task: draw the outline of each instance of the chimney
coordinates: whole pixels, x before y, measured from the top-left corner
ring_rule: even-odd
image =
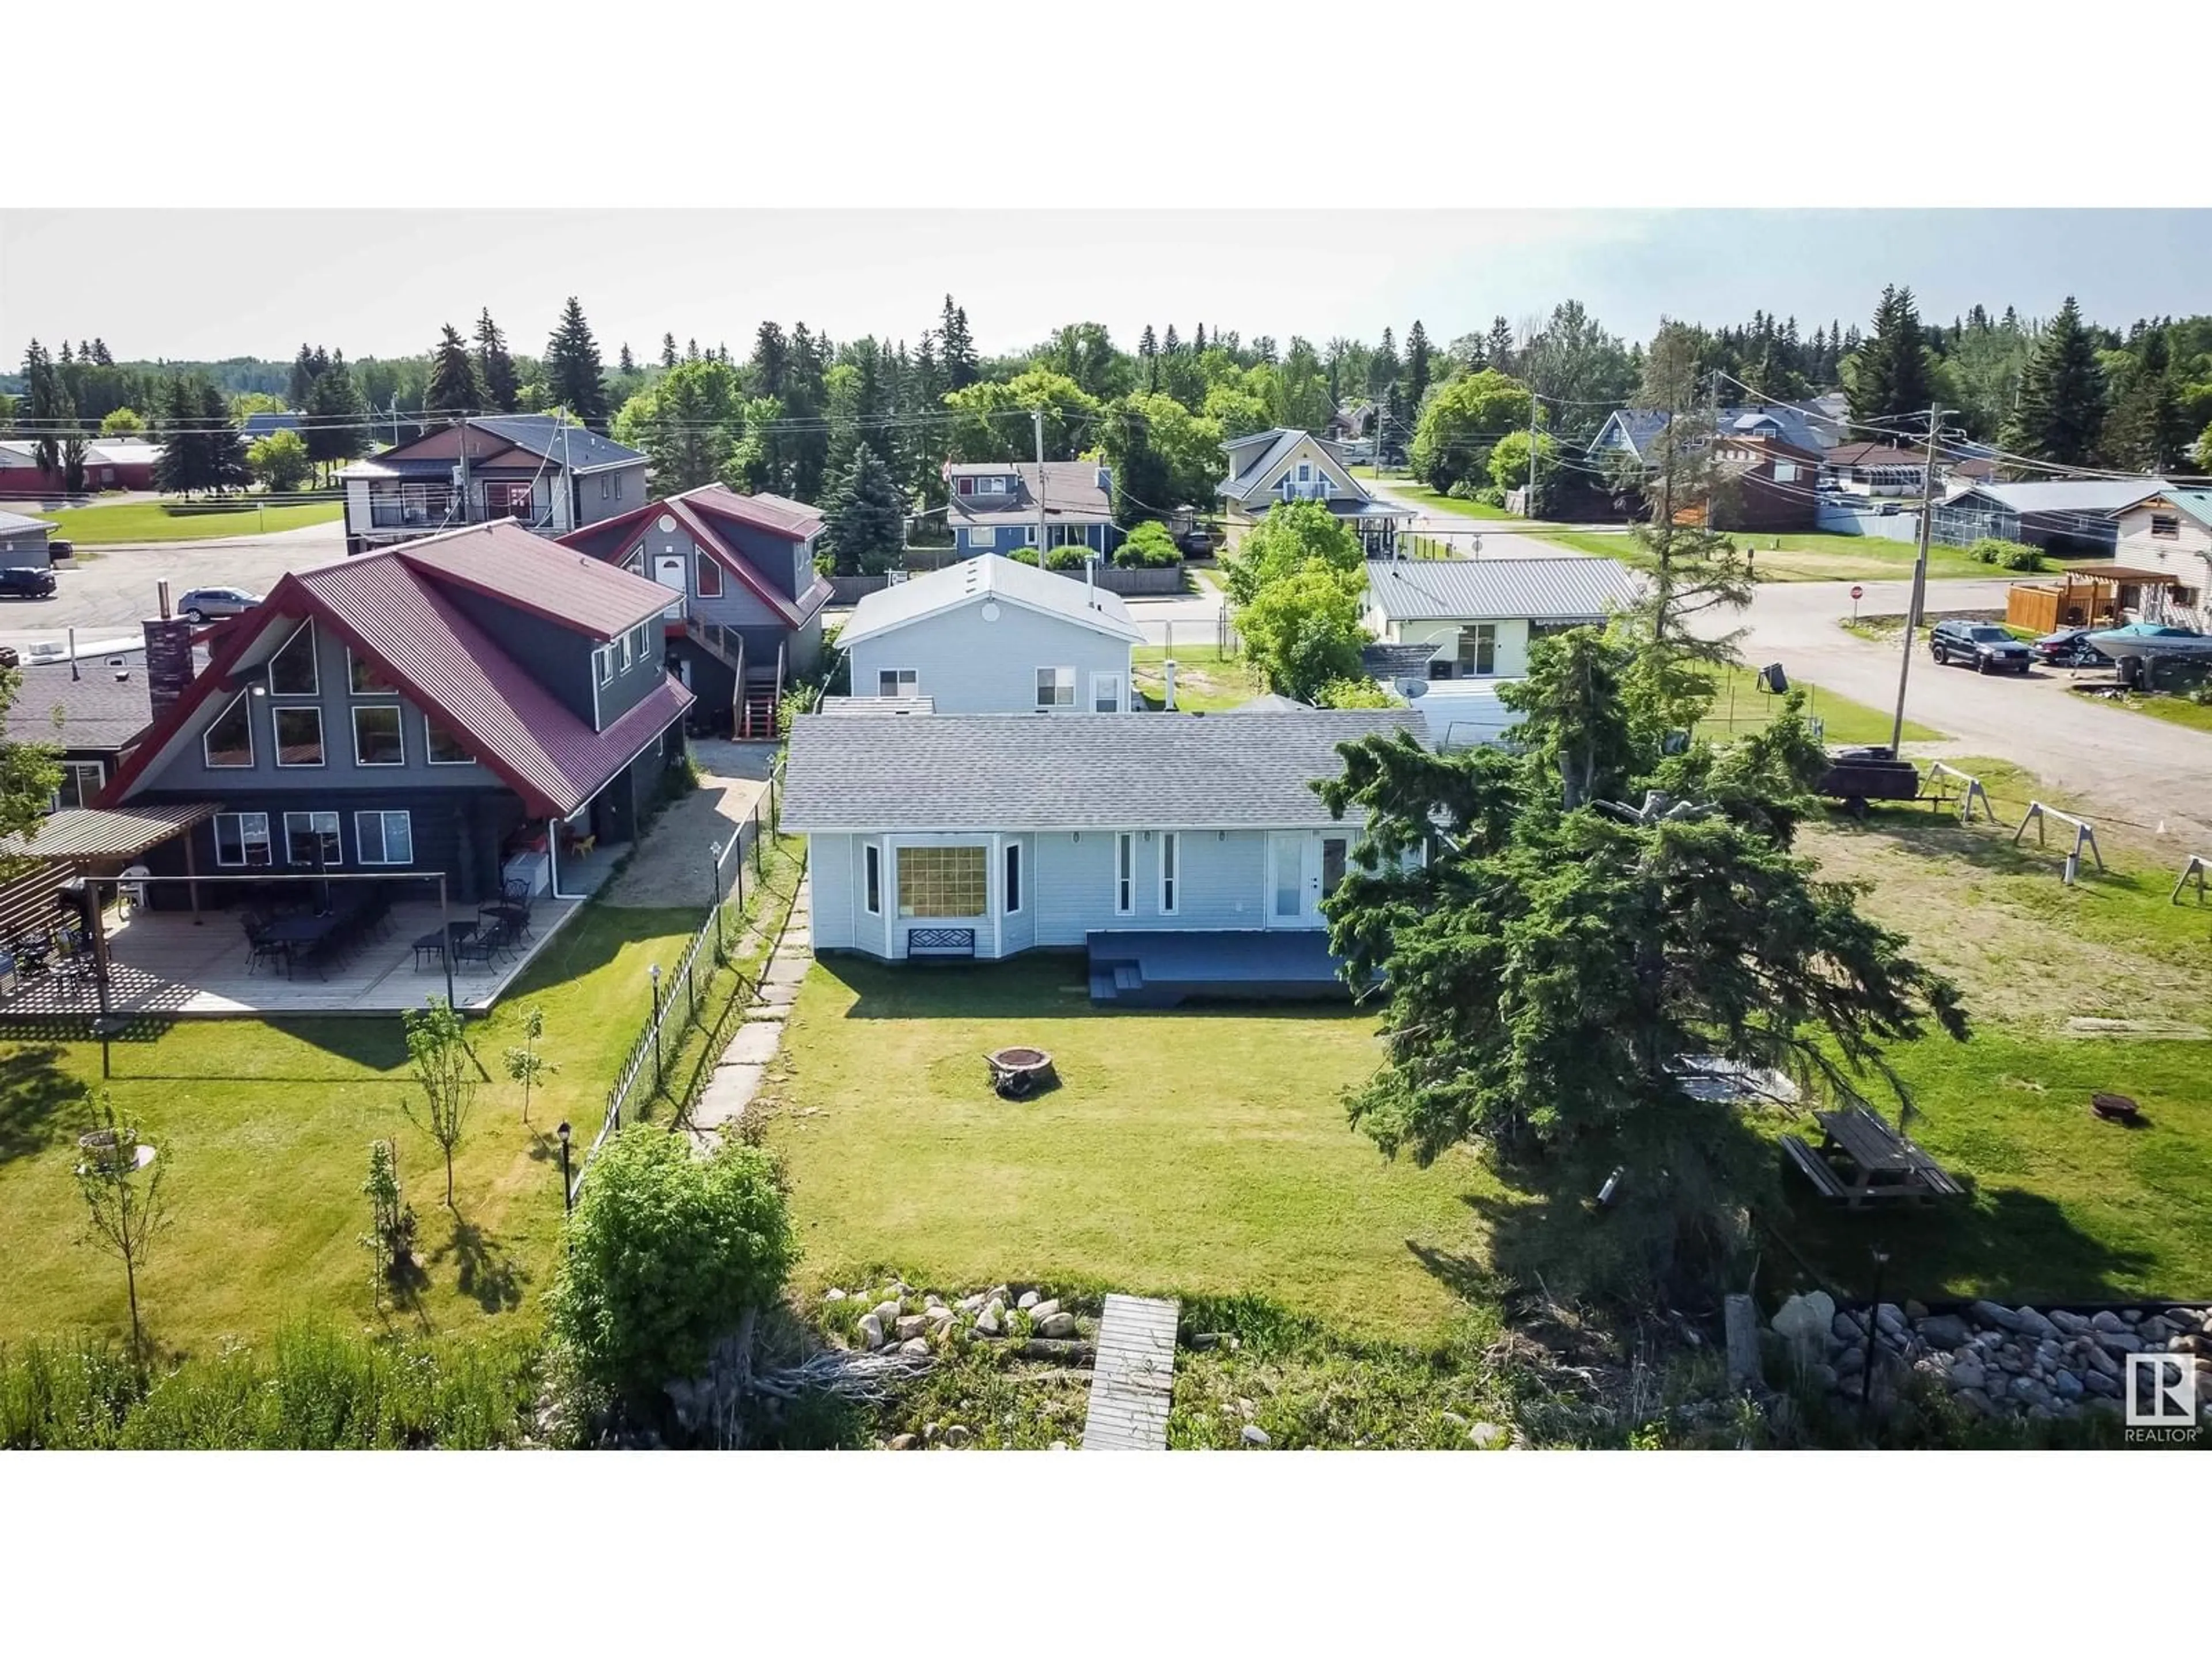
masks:
[[[1165,712],[1175,712],[1176,708],[1176,682],[1177,665],[1174,659],[1169,658],[1164,661],[1164,708]]]
[[[189,620],[172,616],[168,582],[159,583],[159,616],[142,623],[147,655],[147,683],[152,718],[158,722],[175,707],[193,678],[191,640],[194,628]]]
[[[68,651],[70,662],[72,681],[82,678],[77,665],[76,629],[72,626],[67,631]]]

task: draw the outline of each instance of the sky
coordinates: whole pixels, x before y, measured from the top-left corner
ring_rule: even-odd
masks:
[[[118,358],[290,357],[305,341],[365,357],[426,351],[448,320],[465,331],[487,306],[518,350],[539,351],[567,295],[577,295],[610,362],[622,343],[648,356],[665,330],[744,355],[762,319],[911,341],[934,323],[946,292],[957,296],[985,354],[1023,350],[1066,321],[1101,321],[1127,347],[1146,323],[1322,340],[1340,334],[1371,341],[1419,318],[1439,344],[1504,315],[1516,325],[1574,296],[1617,333],[1644,339],[1664,316],[1735,324],[1760,307],[1797,318],[1803,333],[1834,318],[1865,328],[1885,283],[1909,283],[1929,320],[1948,320],[1976,302],[2045,316],[2073,293],[2091,318],[2114,325],[2211,304],[2212,210],[1624,210],[961,211],[858,209],[274,213],[228,210],[0,210],[0,361],[13,366],[28,339],[103,338]]]

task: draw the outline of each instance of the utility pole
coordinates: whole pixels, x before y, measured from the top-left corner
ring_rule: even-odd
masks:
[[[1045,452],[1042,409],[1032,409],[1037,477],[1036,497],[1037,535],[1036,544],[1038,568],[1042,570],[1047,567],[1047,525],[1045,504]]]
[[[1530,397],[1528,474],[1524,517],[1533,520],[1536,517],[1537,450],[1539,403],[1537,396],[1532,392]]]
[[[1917,629],[1921,617],[1932,532],[1932,509],[1937,435],[1944,413],[1940,404],[1929,409],[1917,550],[1904,635],[1898,696],[1893,728],[1891,751],[1893,758],[1900,755],[1906,693]]]

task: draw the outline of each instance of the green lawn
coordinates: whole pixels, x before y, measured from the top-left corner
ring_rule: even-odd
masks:
[[[1712,710],[1699,725],[1699,732],[1716,738],[1756,729],[1767,724],[1779,699],[1759,690],[1756,669],[1747,665],[1722,671]],[[1810,683],[1793,679],[1791,684],[1808,692],[1808,713],[1822,720],[1824,740],[1840,744],[1887,744],[1893,729],[1893,712],[1880,710],[1823,690]],[[1908,719],[1902,732],[1905,741],[1935,741],[1945,734]]]
[[[1916,544],[1876,538],[1822,534],[1737,533],[1737,543],[1751,550],[1753,574],[1761,582],[1909,579],[1917,555]],[[1610,557],[1641,568],[1650,563],[1632,537],[1624,532],[1576,532],[1548,533],[1544,538],[1575,550]],[[1929,579],[1990,577],[2005,574],[1975,561],[1961,548],[1939,543],[1930,547]]]
[[[88,548],[106,544],[191,540],[287,531],[341,520],[343,502],[331,501],[257,508],[248,501],[232,510],[171,513],[167,503],[142,501],[64,509],[38,514],[58,526],[53,534]]]
[[[699,915],[682,910],[612,910],[593,906],[564,928],[492,1018],[469,1026],[471,1048],[498,1080],[483,1087],[456,1164],[459,1220],[445,1208],[442,1164],[434,1145],[404,1119],[398,1104],[410,1089],[398,1018],[343,1017],[280,1021],[189,1020],[113,1044],[111,1085],[119,1114],[161,1145],[172,1225],[159,1239],[140,1287],[151,1334],[167,1349],[203,1352],[226,1338],[264,1339],[290,1317],[310,1314],[350,1324],[373,1320],[366,1254],[356,1243],[368,1218],[360,1190],[371,1139],[393,1136],[428,1279],[414,1308],[387,1318],[406,1330],[465,1331],[536,1319],[562,1217],[554,1125],[567,1118],[580,1152],[598,1130],[609,1082],[648,1013],[647,964],[672,967]],[[128,1334],[121,1266],[83,1241],[84,1211],[72,1180],[81,1091],[100,1084],[100,1045],[0,1027],[0,1247],[9,1264],[0,1309],[0,1340],[86,1328],[106,1336]],[[560,1066],[521,1123],[519,1090],[505,1079],[499,1056],[516,1039],[519,1010],[533,1002],[545,1010],[544,1054]]]
[[[1391,493],[1428,509],[1477,519],[1521,522],[1518,517],[1503,507],[1454,497],[1436,491],[1407,476],[1395,476],[1378,481],[1386,484]],[[1372,467],[1351,469],[1357,477],[1377,482]]]
[[[2196,702],[2185,695],[2165,693],[2131,693],[2121,697],[2100,699],[2110,706],[2117,707],[2191,729],[2212,732],[2212,704]]]
[[[1245,657],[1224,655],[1219,645],[1212,642],[1174,647],[1177,668],[1177,708],[1215,713],[1232,708],[1263,695],[1264,689]],[[1164,662],[1169,653],[1166,647],[1136,647],[1133,652],[1134,689],[1144,696],[1152,708],[1163,706],[1164,687]]]
[[[1496,1200],[1500,1186],[1473,1154],[1451,1155],[1425,1170],[1386,1161],[1346,1123],[1338,1095],[1375,1064],[1372,1018],[1343,1006],[1284,1005],[1251,1012],[1100,1012],[1088,1001],[1080,958],[1068,956],[928,973],[844,962],[816,967],[802,991],[769,1091],[783,1103],[770,1142],[789,1163],[805,1285],[850,1285],[873,1265],[896,1264],[917,1283],[962,1286],[1008,1277],[1097,1284],[1131,1291],[1257,1295],[1352,1331],[1413,1341],[1444,1330],[1459,1299],[1416,1252],[1459,1258],[1480,1249],[1481,1219],[1472,1205]],[[1026,1103],[1002,1102],[988,1088],[981,1054],[1018,1041],[1051,1051],[1062,1085]]]

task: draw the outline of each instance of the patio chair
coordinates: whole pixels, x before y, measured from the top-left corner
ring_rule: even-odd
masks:
[[[241,917],[241,925],[249,943],[249,975],[257,965],[266,963],[273,966],[281,962],[289,970],[289,947],[283,942],[268,939],[264,935],[268,924],[265,920],[258,922],[250,913]]]
[[[457,969],[465,969],[472,963],[478,963],[488,970],[492,968],[501,948],[499,928],[481,929],[469,936],[456,938],[452,941],[451,949],[454,965]]]

